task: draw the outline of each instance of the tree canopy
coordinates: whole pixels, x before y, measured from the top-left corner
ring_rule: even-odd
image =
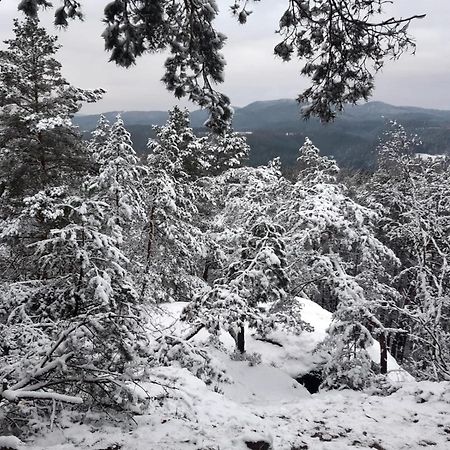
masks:
[[[274,54],[286,62],[295,57],[302,59],[303,66],[299,73],[311,79],[311,86],[298,96],[298,100],[303,106],[302,112],[305,117],[317,116],[324,121],[331,121],[345,104],[368,99],[374,89],[374,74],[380,70],[387,59],[396,59],[407,50],[414,50],[414,41],[408,33],[408,27],[413,19],[424,18],[424,14],[401,18],[386,16],[386,5],[394,2],[382,0],[286,0],[287,8],[280,19],[277,32],[281,39],[274,49]],[[111,60],[122,66],[129,67],[143,54],[167,50],[171,52],[165,63],[165,73],[163,80],[167,87],[177,98],[186,97],[211,112],[207,125],[214,129],[222,131],[229,125],[232,115],[229,97],[216,90],[215,84],[223,82],[225,61],[221,52],[227,37],[215,28],[214,21],[219,11],[216,0],[114,0],[105,2],[104,16],[105,28],[103,35],[106,50],[111,52]],[[81,0],[62,0],[61,5],[55,8],[55,25],[67,27],[69,19],[83,18]],[[245,24],[252,12],[249,8],[249,0],[230,0],[232,13],[240,23]],[[27,15],[36,17],[40,8],[53,7],[48,0],[20,0],[18,8]]]

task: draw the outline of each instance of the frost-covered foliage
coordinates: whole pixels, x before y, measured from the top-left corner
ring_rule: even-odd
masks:
[[[208,350],[201,347],[193,343],[189,342],[189,337],[183,338],[165,333],[158,339],[152,359],[153,364],[159,366],[173,366],[187,369],[198,378],[202,380],[208,385],[218,381],[229,381],[222,366],[209,354]]]
[[[88,148],[91,153],[91,157],[97,162],[100,153],[106,144],[111,131],[111,125],[107,118],[102,114],[101,114],[95,129],[91,133],[91,137],[88,143]]]
[[[159,158],[167,165],[166,169],[178,178],[188,177],[190,180],[205,176],[215,176],[230,168],[239,167],[249,154],[249,148],[244,137],[228,129],[219,134],[210,134],[198,138],[190,126],[189,112],[176,107],[170,111],[167,123],[161,127],[155,126],[156,139],[149,141],[149,150],[151,154]]]
[[[245,352],[245,345],[244,328],[246,324],[264,336],[277,324],[287,325],[298,333],[308,326],[300,318],[300,308],[295,299],[287,298],[286,290],[288,286],[288,279],[285,272],[286,261],[285,256],[285,245],[282,238],[284,231],[281,227],[262,221],[253,226],[246,244],[241,250],[240,259],[229,266],[224,277],[216,280],[212,288],[198,294],[183,313],[183,319],[193,323],[198,326],[205,326],[212,334],[217,334],[223,329],[229,332],[235,340],[239,351]],[[269,303],[273,306],[266,311],[261,307],[261,303]]]
[[[302,61],[301,74],[311,79],[311,86],[299,95],[298,99],[304,106],[304,116],[316,115],[323,121],[331,121],[345,104],[368,99],[374,89],[374,74],[382,68],[386,60],[397,59],[406,51],[414,48],[414,42],[408,31],[410,23],[425,16],[394,17],[389,13],[385,0],[296,0],[286,2],[277,24],[280,41],[274,48],[274,53],[284,61],[290,61],[294,55]],[[106,50],[111,52],[111,60],[124,67],[130,67],[143,54],[165,51],[169,54],[164,64],[165,72],[162,80],[177,98],[186,96],[201,107],[210,109],[210,116],[205,125],[222,132],[231,122],[233,113],[229,98],[215,89],[216,84],[223,82],[226,62],[221,52],[227,37],[216,28],[215,23],[220,7],[229,7],[239,24],[245,24],[252,12],[250,0],[232,0],[222,3],[215,0],[178,1],[174,0],[103,1],[105,29],[102,34]],[[81,0],[66,0],[55,6],[55,25],[66,27],[70,19],[83,18]],[[39,8],[54,6],[47,0],[20,0],[17,8],[31,17],[37,17]],[[271,31],[276,25],[267,27]]]
[[[335,161],[319,154],[319,149],[313,145],[312,141],[306,137],[305,142],[299,151],[299,157],[297,158],[298,178],[303,184],[313,186],[319,183],[335,182],[339,169]]]
[[[204,171],[209,168],[208,156],[205,151],[205,139],[197,138],[190,126],[189,112],[176,107],[169,112],[169,117],[167,122],[164,126],[160,127],[155,126],[156,135],[156,139],[150,140],[148,145],[149,151],[153,160],[157,160],[160,166],[177,179],[195,179],[202,175]]]
[[[215,388],[227,377],[215,356],[239,366],[240,359],[263,365],[264,355],[251,353],[254,342],[283,346],[299,342],[297,334],[313,330],[302,318],[302,304],[316,302],[333,314],[332,324],[317,353],[325,387],[363,389],[387,372],[388,350],[405,355],[419,375],[440,380],[449,378],[449,290],[450,180],[448,160],[417,160],[413,155],[414,144],[400,126],[394,129],[380,148],[380,167],[366,188],[354,195],[336,180],[339,168],[307,139],[300,150],[298,179],[292,182],[283,177],[277,160],[262,168],[240,167],[249,150],[244,138],[230,130],[218,135],[196,136],[190,126],[188,112],[174,108],[165,126],[156,127],[156,138],[150,141],[147,162],[138,160],[129,133],[119,117],[112,126],[102,116],[87,145],[69,123],[81,100],[93,100],[97,94],[72,89],[60,76],[60,65],[52,58],[57,46],[32,19],[15,25],[16,39],[9,42],[10,50],[0,53],[0,352],[0,403],[7,411],[38,412],[43,404],[71,403],[89,408],[104,406],[136,411],[150,396],[141,383],[150,383],[156,367],[169,366],[178,374],[185,369]],[[182,321],[168,326],[157,322],[158,302],[183,302]],[[34,88],[39,95],[26,105],[15,102],[20,91],[28,95]],[[25,70],[42,70],[42,75],[26,77]],[[40,59],[29,67],[27,58],[39,53]],[[373,340],[379,343],[379,358],[374,356]],[[238,350],[229,358],[233,346]]]
[[[348,310],[346,312],[351,312],[351,317],[346,321],[338,322],[332,325],[329,330],[330,338],[329,336],[323,345],[328,345],[331,350],[326,361],[321,368],[322,376],[324,380],[321,387],[327,389],[337,389],[348,388],[358,390],[368,387],[373,377],[372,362],[366,350],[367,346],[371,344],[372,338],[370,332],[361,323],[355,319],[354,311]],[[338,317],[343,315],[344,306],[341,304],[338,308]]]
[[[165,126],[156,127],[156,138],[149,141],[148,174],[146,180],[147,214],[145,270],[142,295],[160,301],[189,299],[208,277],[209,269],[218,259],[217,245],[211,237],[208,229],[211,218],[217,208],[214,204],[218,199],[208,190],[216,183],[213,176],[224,171],[229,167],[237,167],[248,152],[248,147],[243,138],[229,131],[219,136],[196,137],[189,123],[189,112],[174,108],[169,114],[169,118]]]
[[[386,372],[386,339],[396,333],[396,329],[388,329],[382,324],[390,311],[389,306],[398,296],[397,291],[390,286],[399,262],[394,253],[375,236],[375,225],[379,216],[372,210],[357,203],[348,196],[344,186],[336,184],[335,176],[339,170],[334,162],[321,155],[308,140],[301,149],[299,178],[294,185],[285,182],[279,186],[280,198],[276,217],[287,229],[287,258],[289,266],[289,276],[293,282],[293,293],[304,295],[334,313],[334,321],[324,348],[325,362],[323,367],[326,386],[330,387],[345,384],[351,387],[363,387],[374,373],[368,364],[366,371],[355,373],[364,366],[363,361],[371,361],[365,349],[373,336],[381,342],[380,371]],[[367,336],[364,345],[355,343],[355,336]],[[342,378],[344,374],[351,371],[353,375]],[[350,348],[357,348],[357,352],[350,352]]]
[[[95,192],[96,199],[103,201],[109,205],[112,213],[110,222],[122,228],[130,229],[133,221],[143,218],[146,214],[143,190],[143,179],[147,172],[147,168],[140,164],[133,147],[130,134],[125,128],[122,120],[119,116],[115,123],[108,129],[107,124],[102,120],[92,143],[91,148],[97,145],[98,149],[94,157],[99,166],[98,175],[92,178],[89,188]],[[99,147],[98,139],[102,139],[101,132],[102,128],[106,133],[104,144]]]
[[[7,383],[1,394],[3,399],[11,401],[21,398],[62,400],[80,404],[87,395],[102,403],[122,405],[131,394],[127,381],[133,381],[141,369],[140,358],[146,354],[145,334],[140,326],[140,314],[136,304],[137,294],[124,266],[127,260],[119,248],[120,243],[111,227],[109,205],[97,200],[70,194],[63,187],[46,192],[41,192],[25,200],[27,205],[22,214],[23,219],[27,214],[31,219],[52,223],[52,227],[45,238],[32,243],[33,252],[32,256],[40,282],[10,285],[3,294],[6,299],[1,330],[3,341],[8,343],[8,351],[3,353],[1,375]],[[21,339],[15,340],[20,327],[22,331]]]
[[[415,368],[416,373],[427,378],[449,379],[450,375],[449,331],[448,326],[450,315],[450,271],[448,263],[450,254],[450,183],[449,161],[445,159],[437,160],[425,160],[415,157],[416,137],[409,137],[402,126],[394,123],[379,148],[379,168],[368,185],[368,203],[379,211],[378,227],[380,238],[395,251],[401,262],[401,266],[395,277],[395,286],[400,295],[396,308],[397,314],[391,318],[409,333],[410,339],[406,339],[406,333],[396,343],[396,357],[410,359]]]
[[[323,360],[321,369],[323,378],[322,387],[330,389],[341,388],[362,389],[370,385],[376,373],[367,349],[372,343],[374,337],[379,338],[381,352],[379,361],[381,373],[387,373],[386,327],[376,317],[380,304],[371,299],[367,301],[363,288],[358,285],[354,278],[346,274],[337,263],[335,267],[336,274],[334,288],[335,294],[339,299],[339,303],[333,315],[333,321],[328,331],[328,335],[324,342],[320,345],[318,350]]]
[[[219,175],[229,169],[240,167],[247,158],[250,152],[250,148],[246,141],[245,137],[232,131],[231,129],[229,129],[219,134],[212,134],[208,135],[205,143],[208,162],[208,166],[205,171],[205,175],[210,175],[214,176]]]
[[[149,142],[150,155],[147,160],[148,175],[145,182],[147,208],[146,245],[144,277],[142,295],[158,301],[177,300],[184,300],[190,296],[193,289],[197,288],[201,281],[198,277],[203,269],[206,252],[203,234],[200,228],[198,205],[203,195],[201,187],[194,182],[199,174],[195,171],[205,164],[201,153],[202,148],[189,126],[188,113],[175,108],[170,114],[167,125],[158,129],[156,140]]]

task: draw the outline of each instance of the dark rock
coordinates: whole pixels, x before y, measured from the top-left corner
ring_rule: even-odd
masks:
[[[301,384],[311,393],[317,393],[319,390],[320,385],[322,384],[323,380],[321,373],[316,371],[312,371],[306,374],[305,374],[300,377],[296,378],[296,381]]]
[[[257,442],[246,441],[245,443],[247,447],[251,450],[271,450],[271,444],[265,441],[255,441]]]
[[[298,443],[293,446],[292,446],[290,450],[308,450],[309,448],[308,444],[302,441],[303,442]]]

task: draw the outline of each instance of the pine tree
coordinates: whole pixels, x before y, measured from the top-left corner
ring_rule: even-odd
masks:
[[[189,113],[175,108],[169,114],[169,118],[165,126],[156,127],[157,133],[156,139],[149,141],[150,154],[147,159],[148,174],[145,185],[147,206],[146,247],[144,262],[144,278],[140,295],[159,301],[184,300],[190,297],[192,290],[197,288],[201,282],[199,277],[204,267],[206,253],[199,215],[198,205],[203,194],[203,189],[196,182],[205,163],[202,140],[196,137],[189,125]]]
[[[132,221],[145,216],[145,207],[143,195],[143,180],[148,170],[140,162],[133,147],[130,134],[125,128],[122,120],[119,115],[116,121],[110,128],[103,122],[103,126],[108,133],[100,138],[104,141],[100,146],[96,141],[97,151],[94,158],[99,165],[99,173],[92,181],[91,187],[96,193],[96,198],[106,203],[110,206],[112,213],[110,221],[123,229],[129,229]],[[98,128],[96,138],[101,137]]]
[[[206,327],[211,333],[216,334],[223,330],[229,332],[235,340],[237,351],[245,353],[245,326],[256,329],[263,337],[278,324],[285,325],[299,333],[308,326],[300,318],[300,308],[294,299],[288,299],[286,292],[289,281],[285,272],[286,261],[284,243],[282,237],[284,230],[279,226],[262,221],[253,226],[245,246],[241,250],[240,259],[229,266],[224,277],[216,280],[212,288],[203,293],[199,293],[185,309],[182,318],[187,321],[194,323],[197,327]],[[268,311],[261,311],[260,304],[273,304]]]
[[[278,22],[280,40],[273,52],[285,62],[296,56],[304,62],[301,74],[311,78],[312,86],[301,93],[298,99],[305,106],[303,112],[305,116],[315,115],[328,122],[342,109],[345,103],[356,103],[362,99],[367,100],[374,88],[374,74],[382,68],[385,60],[398,58],[409,49],[414,49],[414,41],[408,33],[408,28],[412,21],[426,16],[416,15],[404,18],[387,17],[385,0],[298,0],[286,2],[286,9]],[[203,108],[209,108],[211,115],[206,124],[217,130],[224,131],[229,125],[233,114],[229,98],[214,89],[214,84],[223,82],[225,61],[221,52],[227,37],[215,29],[214,22],[219,10],[216,0],[187,0],[183,2],[171,0],[114,0],[107,2],[104,12],[105,30],[102,34],[106,49],[111,52],[111,60],[122,66],[128,67],[136,62],[136,58],[148,52],[171,51],[165,63],[165,73],[163,80],[168,88],[179,98],[185,96]],[[66,0],[55,11],[55,24],[67,27],[69,18],[81,17],[81,1]],[[248,0],[231,0],[231,11],[240,24],[245,24],[251,13]],[[47,0],[20,0],[19,9],[31,16],[37,16],[38,8],[51,6]]]
[[[385,325],[399,294],[392,286],[399,262],[394,253],[376,237],[376,224],[379,217],[376,211],[359,204],[349,197],[345,186],[336,183],[336,175],[339,169],[333,161],[320,155],[318,150],[308,139],[301,151],[299,160],[300,173],[294,186],[285,181],[278,188],[277,220],[286,226],[287,257],[293,294],[306,296],[334,314],[334,324],[330,329],[328,362],[324,369],[330,386],[334,383],[346,383],[354,387],[361,386],[374,374],[366,348],[372,337],[380,342],[379,371],[386,374],[387,340],[397,334],[396,327],[389,328]],[[364,339],[365,344],[355,344],[356,329],[368,337]],[[351,359],[343,356],[352,347],[356,349]],[[367,371],[357,373],[358,363],[365,364]],[[352,381],[348,376],[356,376]]]
[[[83,172],[89,163],[85,149],[81,143],[78,133],[69,120],[79,110],[81,102],[94,102],[102,96],[104,90],[87,91],[70,86],[61,74],[61,64],[53,57],[59,48],[56,38],[49,36],[36,19],[28,18],[24,23],[14,22],[14,39],[6,41],[7,49],[0,51],[0,182],[3,186],[4,194],[17,199],[25,195],[33,194],[41,189],[64,182],[68,174]]]
[[[27,19],[24,23],[14,22],[15,38],[6,42],[8,48],[0,52],[0,239],[5,245],[0,261],[5,279],[17,280],[32,277],[35,270],[29,263],[30,244],[46,235],[52,229],[46,222],[25,224],[21,212],[25,206],[23,199],[44,190],[64,184],[78,184],[80,179],[92,166],[92,161],[81,136],[71,123],[71,117],[79,110],[81,101],[93,102],[100,98],[104,90],[87,91],[71,87],[61,75],[61,64],[53,57],[59,47],[55,38],[48,35],[35,19]]]
[[[240,167],[244,161],[248,158],[250,148],[246,141],[245,137],[229,129],[224,132],[219,134],[210,134],[207,138],[205,154],[208,160],[208,167],[205,168],[204,175],[211,176],[217,176],[229,169]]]
[[[333,314],[333,320],[329,328],[325,341],[321,343],[318,350],[324,359],[321,366],[323,381],[322,387],[333,389],[347,388],[356,389],[362,389],[370,385],[376,375],[367,348],[372,345],[374,336],[380,338],[380,348],[379,373],[387,374],[387,365],[386,328],[377,317],[379,313],[379,300],[367,299],[364,290],[353,277],[347,275],[342,267],[337,261],[333,261],[334,275],[332,285],[336,296],[340,299],[336,310]]]
[[[339,168],[334,160],[320,155],[319,149],[313,145],[312,141],[307,137],[304,144],[299,150],[299,156],[297,159],[298,178],[302,183],[311,185],[313,186],[319,183],[332,183],[336,181],[336,177],[339,172]]]
[[[116,226],[110,222],[110,207],[105,203],[91,198],[85,190],[83,196],[71,194],[64,187],[46,190],[26,199],[26,207],[21,214],[41,225],[44,221],[53,226],[47,236],[33,243],[31,259],[40,275],[40,281],[25,283],[22,289],[24,295],[17,295],[20,285],[10,284],[5,292],[7,321],[0,331],[3,339],[9,346],[8,352],[1,355],[2,366],[1,373],[7,385],[1,393],[2,398],[11,401],[26,398],[46,400],[59,400],[77,403],[94,401],[110,405],[123,405],[133,397],[125,382],[133,380],[142,367],[140,359],[145,355],[145,335],[140,328],[141,316],[136,303],[138,296],[125,266],[128,262],[120,247]],[[18,327],[22,328],[23,340],[14,342]]]
[[[101,114],[95,129],[91,133],[91,137],[88,144],[88,148],[94,161],[98,163],[99,154],[102,148],[105,146],[110,133],[111,128],[111,124],[103,114]]]
[[[176,107],[169,112],[169,117],[166,124],[161,127],[155,126],[156,135],[156,139],[149,141],[149,151],[165,170],[177,179],[187,178],[192,179],[198,178],[202,173],[205,167],[208,167],[208,162],[203,148],[205,139],[200,139],[196,137],[190,125],[189,112]]]

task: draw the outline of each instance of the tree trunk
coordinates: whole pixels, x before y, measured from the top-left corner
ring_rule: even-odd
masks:
[[[237,349],[238,349],[240,353],[245,353],[245,341],[244,330],[244,326],[242,325],[239,330],[237,336],[236,345],[237,343]]]
[[[381,374],[387,374],[387,363],[388,355],[386,339],[386,335],[383,331],[383,333],[381,333],[378,340],[379,340],[380,348],[380,370]]]
[[[203,272],[202,277],[202,279],[206,282],[208,281],[209,271],[211,263],[207,260],[205,263]]]

